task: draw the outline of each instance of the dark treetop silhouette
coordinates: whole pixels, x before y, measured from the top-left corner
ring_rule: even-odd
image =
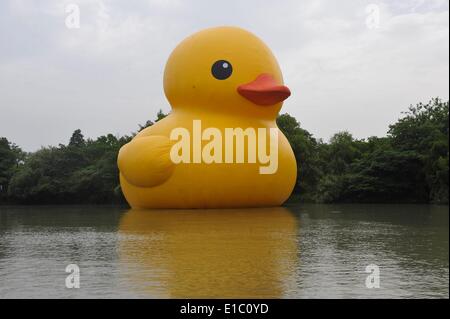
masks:
[[[336,133],[327,144],[302,128],[295,118],[287,114],[278,115],[277,123],[288,139],[294,151],[298,166],[298,177],[296,186],[291,197],[291,201],[328,202],[413,203],[435,203],[448,204],[449,164],[449,103],[436,98],[427,103],[411,106],[397,122],[390,126],[386,137],[371,137],[367,139],[354,139],[350,133],[345,131]],[[0,138],[0,204],[85,204],[89,203],[100,204],[125,203],[119,185],[116,161],[118,151],[122,145],[130,141],[133,135],[120,137],[109,134],[93,140],[84,138],[80,130],[75,130],[68,145],[61,144],[57,147],[45,147],[33,153],[26,153],[5,138]],[[157,115],[156,122],[166,115],[160,111]],[[149,120],[141,129],[154,123]]]

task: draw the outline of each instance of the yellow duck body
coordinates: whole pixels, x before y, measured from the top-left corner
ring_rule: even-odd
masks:
[[[173,111],[165,118],[137,134],[134,139],[120,150],[118,158],[121,188],[129,204],[135,208],[222,208],[279,206],[289,197],[295,184],[297,168],[295,157],[287,139],[277,127],[276,118],[284,100],[290,93],[283,83],[281,72],[277,62],[270,50],[259,38],[244,30],[233,27],[218,27],[201,31],[187,38],[173,51],[167,63],[164,76],[164,89]],[[249,161],[251,151],[249,139],[244,143],[243,154],[246,162],[235,161],[240,151],[237,143],[227,144],[223,139],[211,154],[224,158],[230,151],[234,161],[204,161],[201,156],[215,135],[195,142],[196,135],[203,136],[207,128],[213,128],[224,137],[229,128],[254,129],[257,135],[266,135],[266,140],[258,144],[258,151],[265,145],[267,153],[271,150],[277,152],[276,170],[267,174],[261,174],[262,163]],[[177,142],[172,133],[180,127],[190,134],[189,147],[191,162],[173,162],[173,147]],[[277,140],[277,148],[271,148],[271,137]],[[202,131],[198,131],[195,123],[200,123]],[[196,152],[200,154],[196,161]]]

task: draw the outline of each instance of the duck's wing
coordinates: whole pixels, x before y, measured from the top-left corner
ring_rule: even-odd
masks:
[[[125,179],[134,186],[143,187],[152,187],[160,185],[169,179],[173,172],[175,166],[170,157],[170,150],[173,144],[170,139],[164,136],[146,136],[134,138],[130,143],[125,145],[120,149],[118,157],[118,166],[120,171]]]

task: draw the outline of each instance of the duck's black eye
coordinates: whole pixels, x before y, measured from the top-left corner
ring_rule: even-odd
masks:
[[[223,60],[219,60],[213,64],[211,70],[212,74],[216,79],[220,80],[224,80],[230,77],[233,71],[232,64],[227,61]]]

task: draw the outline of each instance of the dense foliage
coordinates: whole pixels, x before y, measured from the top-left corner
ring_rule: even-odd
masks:
[[[2,137],[0,139],[0,203],[5,201],[8,199],[7,192],[11,179],[18,169],[22,159],[25,157],[23,153],[17,145],[10,143],[6,138]]]
[[[427,104],[420,104],[410,107],[403,117],[390,127],[386,137],[372,137],[360,140],[345,131],[336,134],[326,143],[313,137],[311,133],[302,128],[295,118],[287,114],[280,115],[277,120],[279,126],[291,143],[298,165],[298,177],[292,200],[323,202],[371,202],[448,203],[449,163],[449,103],[434,99]],[[36,152],[26,154],[5,138],[0,138],[0,203],[115,203],[124,202],[120,189],[116,161],[117,153],[121,146],[131,140],[132,136],[117,137],[110,134],[93,140],[84,138],[80,130],[76,130],[67,145],[43,148]],[[156,122],[166,116],[162,113],[158,112]],[[154,124],[149,120],[141,129]]]
[[[119,148],[129,141],[128,137],[118,138],[112,135],[102,136],[94,140],[85,140],[80,130],[76,130],[73,134],[68,145],[60,145],[56,147],[43,148],[35,153],[27,154],[24,162],[11,178],[8,189],[8,196],[12,201],[26,203],[110,203],[120,201],[120,191],[118,191],[118,171],[115,163]]]
[[[285,113],[278,118],[278,124],[290,141],[297,159],[299,175],[296,194],[300,194],[301,199],[322,202],[384,202],[388,203],[399,202],[422,203],[448,203],[449,163],[449,103],[435,98],[427,104],[419,104],[411,107],[398,122],[390,126],[387,138],[372,137],[365,140],[354,139],[349,132],[336,133],[327,144],[315,139],[297,123],[295,119]]]

